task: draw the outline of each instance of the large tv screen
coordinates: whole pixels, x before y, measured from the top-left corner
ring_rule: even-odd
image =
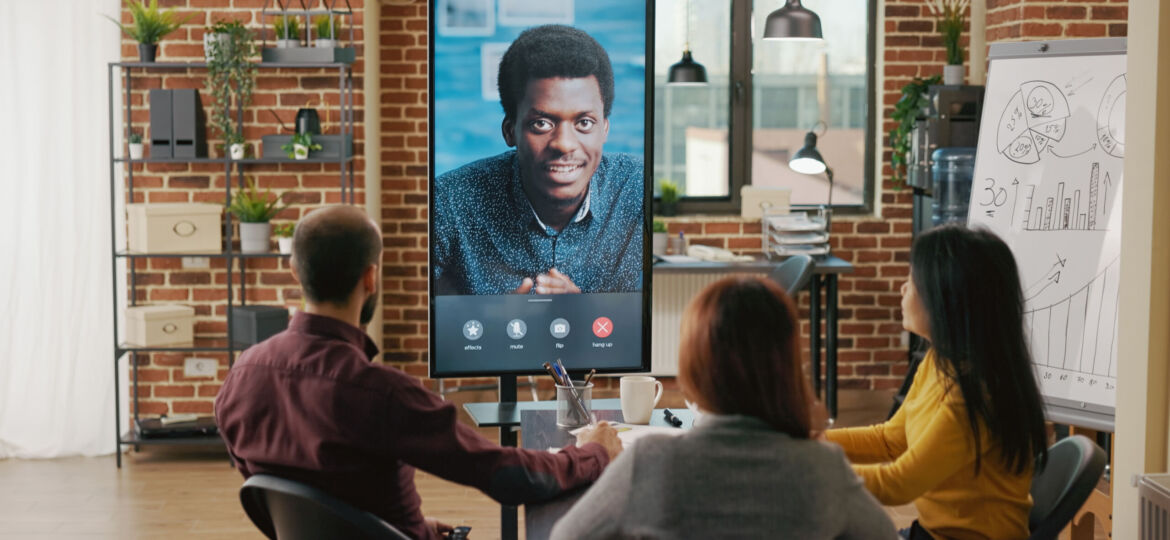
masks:
[[[650,216],[652,73],[652,1],[608,0],[432,0],[430,30],[430,202],[429,206],[430,294],[430,375],[434,377],[542,374],[542,363],[560,359],[570,371],[628,372],[649,370]]]

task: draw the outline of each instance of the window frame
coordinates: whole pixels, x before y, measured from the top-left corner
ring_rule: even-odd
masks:
[[[731,39],[729,115],[728,135],[729,193],[727,197],[693,197],[681,196],[678,203],[678,214],[740,214],[742,186],[750,185],[754,126],[752,122],[754,85],[752,69],[754,48],[752,31],[753,25],[753,0],[731,0]],[[875,162],[878,151],[876,133],[878,116],[876,83],[877,75],[877,0],[867,0],[867,34],[866,49],[868,68],[866,74],[866,105],[863,204],[833,204],[836,215],[859,215],[873,213],[875,206]],[[806,208],[816,206],[801,204],[793,208]],[[656,204],[660,202],[660,196],[654,196]]]

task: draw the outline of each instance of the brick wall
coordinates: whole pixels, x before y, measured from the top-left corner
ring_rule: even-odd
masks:
[[[1127,0],[1088,0],[1066,1],[1018,0],[988,0],[986,36],[988,43],[999,41],[1022,41],[1049,38],[1077,38],[1126,37],[1128,15]]]
[[[273,118],[270,109],[290,129],[298,107],[308,106],[318,109],[326,133],[337,133],[339,104],[337,71],[316,69],[278,70],[259,70],[252,105],[244,111],[244,133],[254,153],[260,153],[260,135],[282,132],[278,121]],[[227,354],[189,354],[139,354],[139,412],[150,415],[181,412],[212,413],[212,401],[228,368]],[[178,303],[196,308],[196,338],[225,337],[226,333],[227,276],[224,259],[211,259],[211,270],[184,270],[178,258],[135,259],[137,275],[137,298],[140,303]],[[263,32],[272,41],[270,21],[263,21],[260,12],[265,0],[162,0],[159,4],[194,18],[161,41],[157,62],[204,62],[202,39],[205,27],[218,20],[235,19]],[[151,163],[134,165],[134,202],[224,202],[225,175],[223,163]],[[246,165],[245,174],[254,177],[260,187],[277,193],[288,191],[285,201],[293,204],[273,222],[295,220],[316,205],[340,202],[340,178],[337,164]],[[247,303],[300,306],[300,291],[293,281],[284,258],[256,258],[246,261]],[[149,140],[148,88],[198,88],[206,113],[211,96],[204,90],[205,69],[168,71],[134,70],[131,96],[133,128]],[[355,139],[355,180],[358,205],[364,200],[362,121],[362,0],[349,0],[355,10],[354,25],[359,60],[354,65]],[[183,377],[183,359],[192,356],[217,358],[220,365],[217,377],[191,378]],[[208,127],[210,156],[223,157],[221,135]],[[137,61],[136,43],[124,37],[121,57],[127,61]],[[122,22],[130,22],[129,13],[123,8]],[[239,284],[240,274],[238,265],[232,279]],[[238,285],[234,292],[235,304],[240,302]]]

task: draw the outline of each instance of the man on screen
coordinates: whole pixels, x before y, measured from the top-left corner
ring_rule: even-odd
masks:
[[[643,260],[643,165],[641,157],[619,153],[603,154],[614,96],[614,74],[608,55],[598,42],[583,31],[567,26],[547,25],[525,30],[510,46],[499,63],[498,86],[503,111],[502,134],[505,144],[516,149],[468,164],[437,177],[434,184],[433,266],[436,294],[543,294],[640,291]]]

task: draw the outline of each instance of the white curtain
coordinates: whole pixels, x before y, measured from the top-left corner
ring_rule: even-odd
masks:
[[[115,450],[114,409],[113,306],[111,252],[107,63],[119,59],[119,30],[100,14],[118,16],[119,0],[58,0],[52,1],[0,0],[0,279],[0,457],[30,458],[106,454]]]

